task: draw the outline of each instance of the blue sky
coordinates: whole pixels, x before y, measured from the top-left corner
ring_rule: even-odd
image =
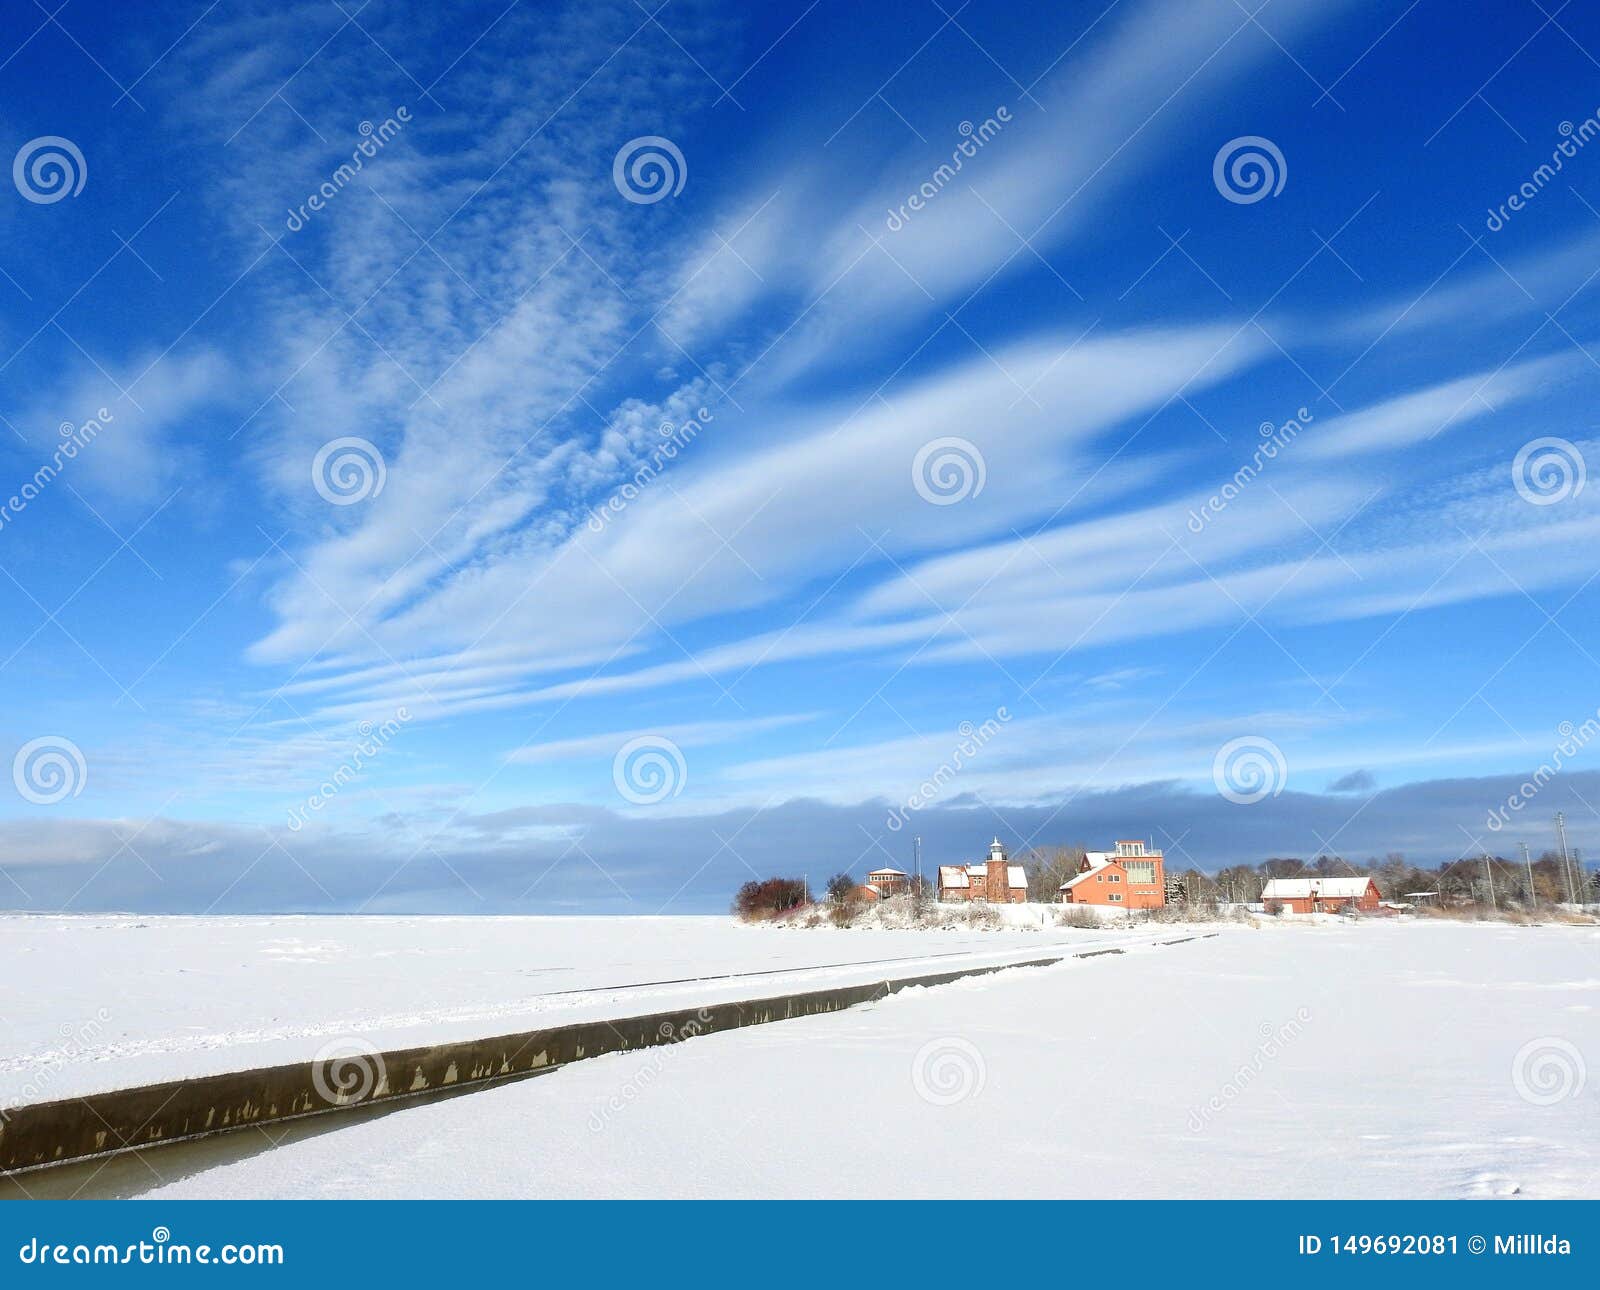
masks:
[[[59,10],[15,3],[0,49],[0,139],[14,164],[0,223],[0,720],[14,779],[0,799],[0,905],[39,908],[713,910],[752,872],[858,870],[905,859],[918,832],[930,863],[974,856],[994,832],[1016,847],[1148,836],[1183,865],[1400,850],[1419,860],[1550,845],[1556,808],[1577,845],[1600,845],[1596,589],[1595,395],[1600,389],[1600,17],[1573,5],[1122,0],[1092,5],[593,4],[175,3],[139,8],[74,0]],[[1540,765],[1559,771],[1500,818],[1487,823]]]

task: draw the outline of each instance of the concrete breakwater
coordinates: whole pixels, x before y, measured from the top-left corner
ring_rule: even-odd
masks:
[[[640,1050],[743,1027],[826,1013],[882,999],[907,988],[936,986],[1019,967],[1050,966],[1071,958],[1120,953],[1121,949],[1064,951],[1003,964],[978,965],[934,973],[621,1018],[577,1023],[480,1039],[385,1051],[363,1046],[314,1060],[164,1082],[0,1110],[0,1174],[51,1167],[271,1123],[337,1113],[533,1075],[588,1057]],[[1184,936],[1160,944],[1176,944],[1199,937]]]

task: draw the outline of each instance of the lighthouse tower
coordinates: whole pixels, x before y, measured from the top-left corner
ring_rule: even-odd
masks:
[[[1001,902],[1009,899],[1008,857],[1004,846],[996,836],[989,848],[986,866],[986,889],[990,900]]]

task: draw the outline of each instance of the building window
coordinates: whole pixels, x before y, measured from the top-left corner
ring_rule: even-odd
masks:
[[[1123,867],[1127,873],[1129,882],[1154,885],[1155,881],[1155,862],[1150,860],[1131,860],[1124,863]]]
[[[1121,903],[1123,899],[1122,895],[1119,893],[1113,893],[1108,898],[1111,903]]]

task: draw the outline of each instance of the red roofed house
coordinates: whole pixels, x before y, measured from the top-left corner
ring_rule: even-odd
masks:
[[[1009,864],[1004,845],[996,838],[991,844],[986,862],[967,865],[938,866],[939,901],[963,901],[989,903],[1025,903],[1027,899],[1027,882],[1022,866]]]
[[[1276,878],[1268,881],[1262,893],[1262,902],[1268,909],[1297,914],[1322,912],[1334,913],[1349,909],[1372,913],[1379,908],[1380,898],[1378,887],[1372,878],[1367,876],[1346,877]]]
[[[1165,905],[1164,855],[1160,850],[1147,850],[1144,841],[1117,841],[1114,852],[1087,852],[1076,876],[1060,886],[1061,903],[1119,907],[1131,909],[1159,908]]]

